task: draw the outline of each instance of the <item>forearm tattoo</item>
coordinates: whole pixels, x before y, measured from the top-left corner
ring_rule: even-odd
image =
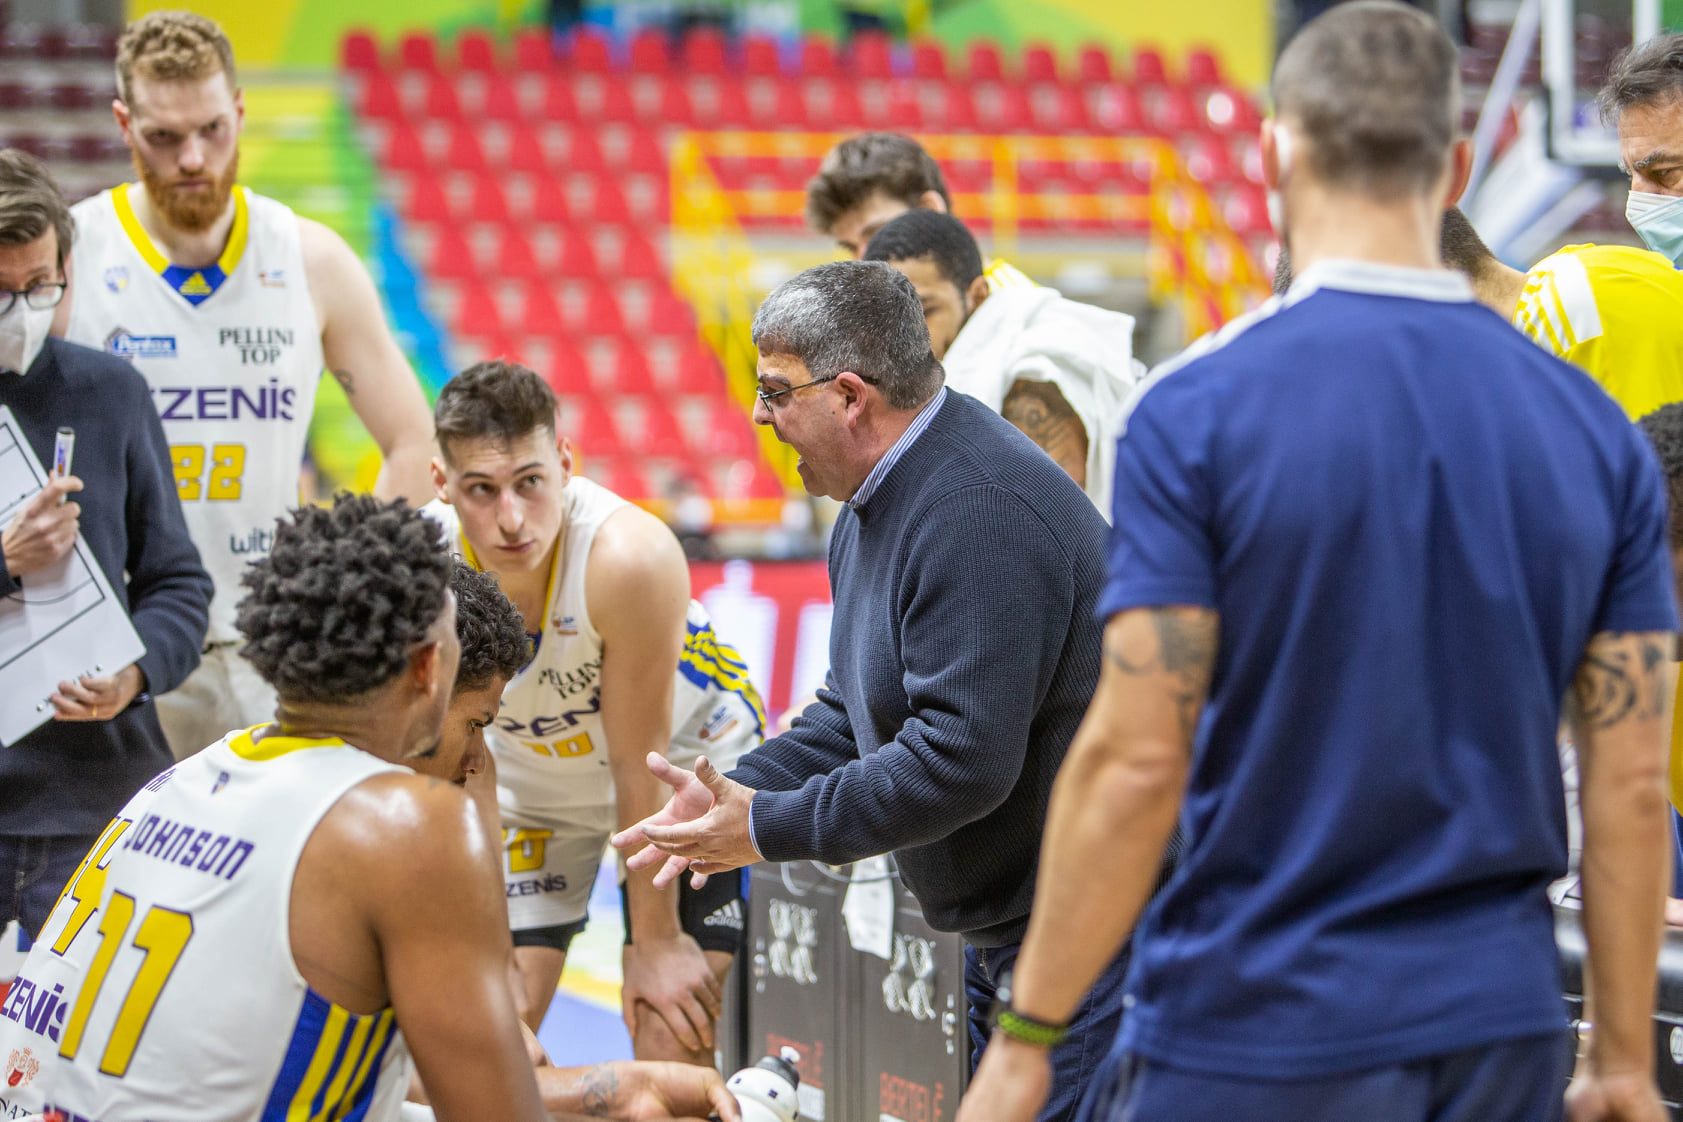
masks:
[[[1217,617],[1210,612],[1181,609],[1156,609],[1150,612],[1155,641],[1134,652],[1123,651],[1117,643],[1106,641],[1104,657],[1122,673],[1135,677],[1168,674],[1171,680],[1170,686],[1184,735],[1190,739],[1195,729],[1198,713],[1207,696],[1217,649],[1219,629]]]
[[[1651,720],[1663,715],[1666,697],[1666,637],[1658,633],[1610,633],[1594,637],[1573,681],[1569,700],[1577,720],[1592,729],[1606,729],[1628,719]]]
[[[1001,415],[1044,450],[1080,484],[1085,485],[1088,444],[1085,428],[1080,418],[1056,386],[1050,383],[1019,380],[1012,385],[1001,406]]]
[[[613,1104],[617,1099],[619,1091],[619,1078],[617,1073],[610,1065],[598,1064],[587,1069],[580,1079],[580,1089],[581,1107],[585,1114],[595,1117],[608,1117]]]

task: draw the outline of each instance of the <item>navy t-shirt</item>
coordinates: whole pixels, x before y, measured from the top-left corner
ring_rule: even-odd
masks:
[[[1566,870],[1566,824],[1556,734],[1562,699],[1593,633],[1675,629],[1661,474],[1641,435],[1588,375],[1548,355],[1473,298],[1458,274],[1325,261],[1304,272],[1290,292],[1158,370],[1139,399],[1118,447],[1113,538],[1101,619],[1132,607],[1186,603],[1219,613],[1220,645],[1181,818],[1187,841],[1176,876],[1141,917],[1123,1043],[1140,1056],[1179,1067],[1261,1077],[1310,1077],[1386,1064],[1565,1027],[1547,884]]]

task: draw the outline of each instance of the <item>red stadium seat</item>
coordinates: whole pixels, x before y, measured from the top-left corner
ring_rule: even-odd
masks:
[[[1265,192],[1260,187],[1246,186],[1231,193],[1220,208],[1223,219],[1235,233],[1247,238],[1270,235],[1273,231],[1268,214]]]
[[[675,455],[684,448],[683,429],[671,410],[660,400],[651,398],[646,400],[643,430],[645,452],[656,455]]]
[[[382,152],[381,161],[385,169],[417,172],[429,170],[429,162],[427,154],[418,134],[407,123],[395,122],[389,127]]]
[[[449,222],[454,218],[448,198],[439,179],[432,174],[420,174],[411,177],[411,188],[404,211],[405,217],[415,222]]]
[[[602,284],[591,286],[586,300],[582,324],[587,332],[594,335],[623,335],[625,330],[619,305],[611,290]]]
[[[660,279],[666,276],[666,266],[652,242],[641,234],[633,232],[628,234],[622,251],[618,275],[628,279]]]
[[[1038,131],[1055,134],[1083,133],[1088,127],[1088,117],[1085,104],[1076,88],[1058,85],[1043,85],[1033,89],[1027,97],[1033,125]]]
[[[452,326],[457,334],[473,336],[502,335],[504,331],[501,314],[491,293],[481,285],[473,284],[463,288]]]
[[[945,47],[940,41],[924,39],[914,43],[912,49],[913,76],[921,80],[946,82],[948,77],[948,71]]]
[[[829,109],[829,119],[832,127],[843,130],[852,130],[865,127],[865,112],[856,86],[849,82],[836,82],[832,88]]]
[[[1169,136],[1193,133],[1200,130],[1202,123],[1201,116],[1189,92],[1181,87],[1166,87],[1156,91],[1144,100],[1148,121],[1155,130]]]
[[[799,72],[805,78],[833,78],[839,73],[834,47],[828,40],[816,37],[807,37],[802,44],[800,55]]]
[[[522,292],[520,326],[527,334],[543,336],[558,336],[565,332],[564,318],[559,304],[548,283],[542,280],[532,280],[525,285]]]
[[[347,32],[341,40],[340,59],[341,67],[349,72],[370,73],[380,70],[381,62],[377,42],[372,34],[363,30],[353,30]]]
[[[453,80],[443,75],[435,73],[428,77],[423,102],[423,114],[428,118],[453,122],[459,122],[463,116],[462,109]]]
[[[973,98],[967,88],[960,86],[944,86],[946,128],[953,132],[979,132],[979,124]]]
[[[1136,86],[1160,86],[1168,84],[1169,80],[1162,54],[1154,48],[1142,47],[1135,51],[1132,64],[1132,80]]]
[[[989,98],[977,98],[977,117],[983,128],[993,131],[1010,133],[1028,131],[1032,123],[1026,96],[1020,88],[1013,86],[999,86]]]
[[[435,72],[439,69],[435,36],[431,32],[417,31],[404,34],[399,42],[399,65],[406,70],[428,72]]]
[[[542,119],[549,121],[576,122],[580,116],[574,95],[571,76],[560,71],[549,75],[544,84],[544,94],[540,114]]]
[[[1109,52],[1103,47],[1096,44],[1088,44],[1081,49],[1078,58],[1078,70],[1079,80],[1085,84],[1096,84],[1109,83],[1114,79]]]
[[[544,378],[555,393],[564,397],[574,395],[595,393],[590,381],[588,364],[576,347],[565,338],[556,338],[552,343],[550,364]]]
[[[524,126],[524,113],[513,84],[500,74],[486,75],[485,80],[482,112],[486,119]]]
[[[890,36],[880,31],[860,31],[853,36],[849,49],[848,77],[885,80],[893,77],[893,67]]]
[[[769,467],[758,457],[731,465],[725,477],[725,486],[720,497],[727,500],[784,498],[785,493],[783,487]]]
[[[1059,80],[1057,58],[1054,50],[1050,45],[1043,43],[1035,43],[1025,47],[1023,55],[1023,81],[1030,83],[1054,83]]]
[[[576,410],[568,439],[574,442],[592,459],[623,455],[625,450],[619,438],[616,424],[611,413],[603,402],[594,396],[580,395],[572,404]]]
[[[757,457],[757,446],[748,416],[741,405],[727,399],[716,399],[710,408],[706,422],[700,431],[687,433],[692,451],[700,455],[730,458]]]
[[[682,46],[683,67],[691,73],[718,76],[726,74],[729,68],[726,37],[716,29],[702,27],[691,30],[685,35]]]
[[[612,369],[610,385],[602,387],[617,396],[649,396],[657,392],[647,361],[641,350],[634,341],[627,337],[620,340]]]
[[[999,45],[983,39],[970,47],[967,75],[971,82],[999,82],[1005,80],[1004,63]]]
[[[497,247],[494,267],[496,276],[504,279],[521,280],[532,280],[543,276],[543,271],[532,249],[531,243],[523,230],[515,226],[506,226],[502,233]]]
[[[469,125],[458,125],[450,132],[441,170],[484,172],[487,166],[483,148],[477,131]]]
[[[384,72],[370,72],[363,87],[360,105],[360,114],[364,119],[390,121],[402,120],[405,114],[396,85]]]
[[[900,131],[918,131],[925,127],[925,117],[919,91],[910,83],[895,83],[889,89],[885,105],[886,120],[879,123],[891,130]]]
[[[608,73],[612,68],[612,45],[606,34],[590,27],[580,27],[575,30],[568,56],[568,61],[574,70],[586,73]]]
[[[669,42],[663,33],[649,28],[636,33],[630,42],[630,68],[633,73],[659,75],[667,73],[671,66],[671,54]]]
[[[540,174],[535,182],[530,209],[529,218],[532,222],[565,225],[571,223],[571,209],[561,184],[549,174]]]
[[[611,76],[604,80],[602,92],[603,100],[596,114],[598,120],[616,123],[631,123],[638,119],[637,109],[628,83]]]
[[[457,66],[459,70],[488,74],[498,72],[499,66],[495,44],[490,35],[482,30],[469,29],[460,33],[455,42]]]
[[[724,376],[718,360],[712,351],[704,344],[698,341],[687,349],[677,362],[675,372],[676,388],[680,393],[713,395],[724,393]]]
[[[631,217],[625,196],[618,184],[608,178],[599,178],[596,183],[594,195],[591,206],[591,218],[598,223],[625,224],[630,223]]]
[[[776,40],[764,35],[750,35],[743,42],[743,70],[746,75],[752,77],[775,77],[781,73],[780,51]]]
[[[688,302],[669,289],[663,288],[656,292],[651,301],[649,316],[649,329],[655,336],[693,337],[696,331],[696,320],[694,311]]]
[[[625,169],[632,173],[665,175],[668,169],[666,152],[658,137],[650,131],[638,130],[631,135],[631,140],[626,153]]]
[[[1101,132],[1112,135],[1138,135],[1146,132],[1144,112],[1134,88],[1125,84],[1113,83],[1095,87],[1088,94],[1088,117],[1092,126]]]
[[[602,474],[602,486],[622,498],[632,500],[653,498],[656,494],[640,464],[633,458],[621,458],[612,461]]]
[[[569,231],[562,237],[557,257],[556,268],[560,275],[570,278],[585,278],[594,279],[600,275],[600,266],[590,242],[582,235],[574,231]]]
[[[473,248],[459,229],[454,226],[443,226],[438,231],[427,265],[427,272],[431,278],[453,280],[478,281],[479,273]]]
[[[1222,85],[1222,77],[1219,63],[1214,53],[1207,48],[1198,48],[1188,52],[1186,60],[1186,79],[1189,85],[1202,87]]]
[[[1225,144],[1212,138],[1202,138],[1190,144],[1185,153],[1185,165],[1191,178],[1207,186],[1232,182],[1240,178],[1232,163],[1229,150]]]
[[[752,112],[745,87],[741,82],[728,81],[720,86],[718,108],[715,115],[719,124],[730,126],[745,126],[751,122]]]
[[[516,71],[524,73],[544,73],[554,68],[554,52],[551,32],[546,28],[528,28],[517,33],[514,40],[514,61]]]
[[[567,155],[560,170],[577,174],[600,175],[606,170],[606,164],[596,132],[579,126],[572,131]]]
[[[504,224],[511,220],[511,209],[501,180],[493,175],[481,174],[474,182],[469,198],[467,216],[470,221],[486,223]]]
[[[691,127],[696,121],[695,110],[687,88],[680,78],[670,78],[662,84],[657,113],[658,122],[665,126]]]
[[[1256,131],[1260,122],[1260,115],[1253,103],[1240,91],[1218,87],[1197,98],[1197,103],[1204,126],[1211,131],[1219,133],[1252,133]]]

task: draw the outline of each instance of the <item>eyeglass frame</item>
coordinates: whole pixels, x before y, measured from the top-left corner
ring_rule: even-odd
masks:
[[[18,290],[0,289],[0,316],[9,313],[16,304],[19,297],[23,298],[25,307],[31,310],[40,311],[56,308],[62,301],[66,293],[68,285],[67,280],[34,285],[27,289]],[[30,300],[30,294],[38,291],[57,288],[57,298],[50,303],[43,306],[38,306]]]
[[[838,374],[810,381],[768,393],[756,386],[755,393],[759,400],[770,411],[773,407],[772,402],[776,399],[801,389],[823,384],[837,380],[843,374],[849,371],[843,371]],[[869,385],[876,385],[876,382],[856,374],[864,382]]]

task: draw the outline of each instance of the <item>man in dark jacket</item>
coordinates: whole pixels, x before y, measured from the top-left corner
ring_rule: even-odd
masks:
[[[174,688],[196,667],[205,634],[212,585],[186,532],[162,430],[144,380],[124,361],[47,336],[55,308],[63,297],[72,226],[68,209],[40,162],[17,150],[0,150],[0,405],[8,408],[37,459],[50,466],[58,427],[75,430],[73,472],[17,506],[0,535],[0,613],[11,611],[33,575],[59,562],[81,536],[147,648],[139,661],[109,672],[62,682],[53,697],[54,719],[0,750],[0,928],[15,918],[31,936],[38,931],[69,877],[107,822],[143,784],[172,763],[150,696]]]
[[[625,847],[647,838],[655,848],[632,858],[634,868],[677,854],[661,875],[674,877],[684,864],[705,875],[762,859],[846,862],[893,851],[903,879],[933,927],[965,936],[972,1037],[979,1055],[988,1038],[987,1018],[1025,929],[1051,783],[1095,687],[1101,650],[1094,612],[1101,587],[1106,525],[1078,486],[1025,435],[976,400],[945,388],[915,290],[903,275],[882,262],[839,262],[803,272],[768,296],[754,320],[761,398],[754,417],[801,453],[800,473],[807,490],[845,502],[832,537],[829,566],[835,604],[829,679],[789,732],[743,757],[729,780],[701,761],[695,775],[650,762],[678,791],[664,816],[615,840]],[[1120,1016],[1122,958],[1091,990],[1054,1053],[1055,1086],[1043,1118],[1067,1118]]]

